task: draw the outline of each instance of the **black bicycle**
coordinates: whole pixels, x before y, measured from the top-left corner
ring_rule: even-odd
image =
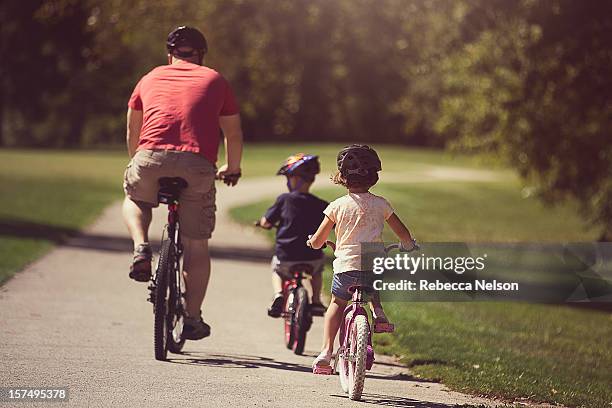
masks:
[[[185,296],[185,284],[180,265],[183,249],[180,239],[178,209],[181,190],[187,187],[187,182],[181,178],[171,178],[165,177],[159,179],[158,202],[168,205],[168,220],[162,240],[158,263],[156,270],[149,287],[150,293],[149,301],[153,303],[154,315],[154,343],[155,359],[163,361],[167,359],[167,352],[180,353],[184,345],[183,329],[186,305]]]

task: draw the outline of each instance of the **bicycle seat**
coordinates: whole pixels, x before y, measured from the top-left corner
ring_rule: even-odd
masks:
[[[296,264],[291,267],[289,271],[292,275],[297,272],[301,272],[303,274],[308,275],[312,275],[313,273],[313,269],[312,265],[303,263],[299,263],[301,264]]]
[[[374,292],[374,288],[368,285],[362,285],[356,284],[358,285],[351,285],[347,290],[350,294],[354,293],[357,289],[361,290],[366,293],[370,293]]]
[[[183,178],[177,177],[161,177],[158,181],[160,188],[158,192],[158,202],[165,204],[172,204],[178,201],[180,194],[181,190],[187,187],[188,183]]]

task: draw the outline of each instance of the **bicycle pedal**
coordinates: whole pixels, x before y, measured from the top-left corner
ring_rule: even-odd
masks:
[[[375,360],[374,351],[373,347],[370,345],[367,346],[366,357],[366,370],[370,370]]]
[[[394,332],[394,324],[390,323],[375,323],[374,326],[374,333],[390,333]]]

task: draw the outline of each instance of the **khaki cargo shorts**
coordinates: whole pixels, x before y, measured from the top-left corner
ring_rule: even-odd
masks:
[[[189,186],[181,191],[179,206],[180,232],[184,237],[195,239],[206,239],[210,238],[215,226],[215,183],[216,166],[202,156],[194,153],[168,150],[139,150],[129,163],[125,171],[123,184],[126,195],[133,201],[148,203],[155,207],[159,205],[157,196],[159,188],[158,180],[162,177],[180,177],[186,180]]]
[[[319,259],[303,261],[280,261],[275,254],[272,258],[271,263],[272,270],[282,278],[285,279],[291,279],[293,276],[291,272],[293,266],[300,264],[306,264],[312,266],[312,276],[321,274],[324,268],[325,264],[325,258],[323,257]]]

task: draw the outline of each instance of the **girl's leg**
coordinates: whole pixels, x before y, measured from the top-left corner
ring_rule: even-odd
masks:
[[[332,296],[331,301],[325,315],[322,353],[324,352],[330,356],[333,352],[334,344],[337,333],[342,322],[343,312],[348,302],[333,295]]]
[[[383,308],[382,306],[378,292],[379,291],[374,291],[371,296],[370,299],[370,306],[373,311],[382,311],[383,316],[384,314]]]
[[[374,333],[393,332],[394,330],[394,325],[389,322],[387,317],[383,309],[378,292],[375,291],[372,295],[370,299],[370,306],[372,311],[374,322]]]

